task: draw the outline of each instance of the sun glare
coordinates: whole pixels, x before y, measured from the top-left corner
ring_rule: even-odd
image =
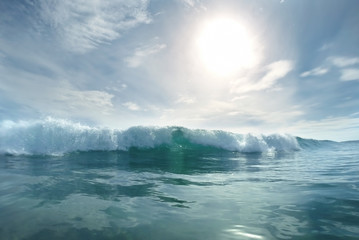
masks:
[[[223,76],[231,75],[236,73],[243,68],[247,68],[253,65],[255,61],[255,55],[253,49],[253,42],[246,30],[238,21],[230,18],[219,18],[214,20],[206,22],[200,32],[197,42],[197,47],[199,51],[199,55],[205,66],[209,71],[218,75]]]

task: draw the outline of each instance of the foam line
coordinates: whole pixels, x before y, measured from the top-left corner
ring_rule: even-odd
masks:
[[[229,132],[217,130],[193,130],[181,127],[132,127],[126,130],[121,130],[88,126],[59,119],[48,118],[44,120],[34,121],[21,121],[17,122],[7,121],[0,122],[0,152],[11,154],[60,154],[77,151],[112,151],[119,150],[126,151],[133,147],[144,149],[150,149],[162,146],[170,147],[183,145],[189,147],[201,146],[210,147],[231,151],[244,152],[288,151],[298,150],[300,148],[296,138],[290,135],[282,134],[263,135],[245,134],[237,134]]]

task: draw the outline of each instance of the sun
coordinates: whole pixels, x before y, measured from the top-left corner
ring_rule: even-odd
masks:
[[[232,75],[244,68],[247,68],[253,66],[256,57],[253,50],[253,41],[245,28],[240,23],[240,22],[232,18],[228,18],[221,17],[206,22],[201,29],[196,42],[199,56],[205,67],[211,72],[220,76],[225,76]]]

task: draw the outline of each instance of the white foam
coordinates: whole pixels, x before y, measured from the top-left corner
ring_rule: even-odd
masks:
[[[143,148],[155,148],[162,145],[172,146],[176,144],[173,133],[179,131],[182,138],[186,140],[189,144],[194,144],[214,147],[230,151],[247,152],[262,152],[275,150],[284,151],[290,151],[300,149],[295,136],[275,134],[269,135],[237,134],[223,131],[195,130],[179,127],[133,127],[126,130],[121,130],[86,126],[81,124],[59,119],[49,118],[44,120],[32,121],[21,121],[17,122],[9,121],[4,121],[0,123],[0,153],[21,154],[47,154],[56,155],[76,151],[99,151],[127,150],[132,147]]]
[[[246,152],[262,152],[274,150],[283,151],[287,151],[298,150],[299,146],[296,138],[288,134],[256,135],[248,133],[249,134],[236,134],[234,133],[216,130],[209,131],[207,130],[187,130],[186,134],[191,142],[202,145],[218,147],[219,148],[231,151]]]

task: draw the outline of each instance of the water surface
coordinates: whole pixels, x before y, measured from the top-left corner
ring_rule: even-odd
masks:
[[[242,153],[210,148],[201,149],[179,148],[159,148],[143,150],[132,148],[127,151],[95,151],[67,153],[61,156],[33,155],[0,155],[0,239],[189,239],[359,239],[359,142],[340,143],[328,142],[319,142],[306,145],[299,139],[304,147],[298,151],[284,152]]]

